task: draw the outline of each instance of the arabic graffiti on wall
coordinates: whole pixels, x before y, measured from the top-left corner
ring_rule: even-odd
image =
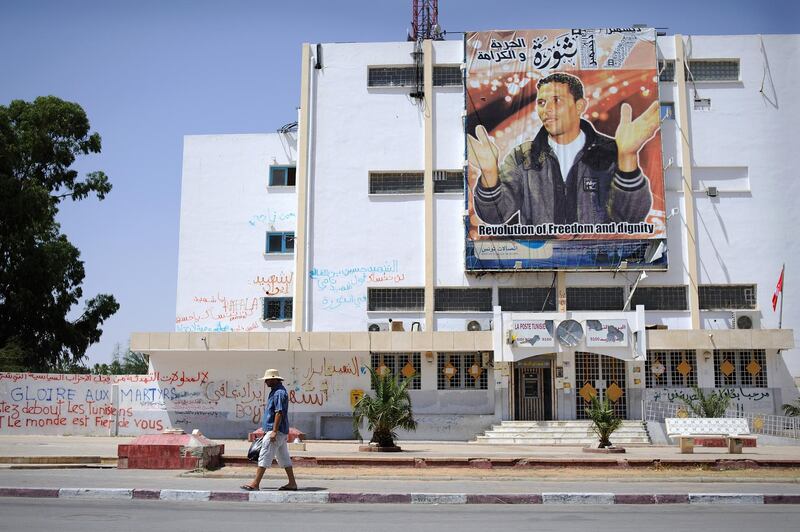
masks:
[[[731,400],[731,407],[749,412],[756,412],[768,414],[774,414],[775,404],[774,406],[775,396],[770,388],[753,388],[731,387],[714,390],[703,390],[705,394],[714,391],[720,391]],[[686,405],[685,400],[695,401],[699,398],[692,388],[653,388],[645,390],[645,400],[655,402],[666,402],[671,404]]]
[[[406,279],[405,273],[401,272],[398,260],[390,260],[379,264],[355,265],[335,269],[323,268],[312,268],[309,274],[311,280],[316,291],[321,293],[322,310],[332,311],[349,306],[358,309],[365,308],[367,300],[367,286],[398,285]]]
[[[189,431],[200,426],[207,435],[209,430],[225,425],[227,434],[234,430],[244,433],[254,429],[261,421],[269,390],[261,378],[264,371],[259,368],[243,371],[239,377],[230,375],[231,368],[241,367],[241,363],[229,359],[227,366],[217,370],[159,369],[148,375],[75,375],[20,373],[0,373],[0,434],[138,435],[145,433],[157,433],[167,428],[182,428]],[[361,356],[302,353],[271,362],[283,374],[293,412],[350,412],[350,391],[369,387],[369,375]]]

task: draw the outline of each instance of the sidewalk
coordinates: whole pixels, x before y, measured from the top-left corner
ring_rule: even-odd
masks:
[[[626,446],[626,453],[610,455],[586,453],[579,447],[475,444],[466,442],[402,441],[398,442],[403,449],[402,453],[365,453],[357,451],[359,444],[354,441],[308,441],[305,451],[291,452],[297,466],[363,466],[376,465],[403,467],[453,467],[466,466],[480,467],[548,466],[568,467],[594,465],[652,466],[656,460],[662,465],[697,465],[712,464],[721,461],[753,466],[800,467],[800,446],[761,446],[754,448],[745,448],[742,454],[728,454],[726,449],[697,447],[694,454],[680,454],[677,446]],[[132,437],[30,436],[0,436],[0,464],[21,463],[94,463],[113,462],[117,456],[117,445],[131,442]],[[214,440],[225,445],[225,457],[227,465],[244,465],[249,443],[243,440]]]
[[[238,487],[253,476],[253,466],[223,468],[216,471],[137,470],[99,469],[58,469],[40,462],[66,460],[115,461],[117,444],[129,442],[132,438],[1,436],[0,445],[0,477],[0,497],[38,497],[78,499],[142,499],[278,503],[521,504],[800,504],[800,447],[747,447],[742,455],[731,455],[718,448],[696,448],[694,455],[681,455],[676,447],[656,446],[628,447],[626,455],[598,455],[583,453],[579,447],[499,446],[471,444],[460,442],[399,442],[405,452],[394,454],[360,453],[356,442],[307,441],[307,451],[294,453],[300,492],[285,492],[274,490],[286,480],[281,468],[269,469],[259,492],[245,492]],[[239,440],[224,440],[226,457],[241,462],[249,443]],[[748,470],[718,471],[720,463]],[[13,460],[34,462],[34,465],[8,465]]]

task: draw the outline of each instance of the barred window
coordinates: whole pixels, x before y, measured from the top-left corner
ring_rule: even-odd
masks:
[[[433,71],[433,86],[461,86],[463,82],[463,75],[460,66],[456,65],[457,66],[434,66]]]
[[[567,309],[572,310],[602,311],[607,310],[623,310],[625,300],[622,287],[567,287]]]
[[[720,388],[731,386],[767,388],[766,350],[757,349],[755,350],[714,350],[714,365],[715,387]]]
[[[399,87],[414,85],[417,68],[416,66],[406,66],[402,67],[368,67],[368,87]]]
[[[369,172],[369,194],[408,194],[424,192],[424,173],[420,171],[380,172]],[[463,192],[464,188],[464,174],[462,170],[438,170],[433,173],[434,193]]]
[[[421,357],[419,352],[414,353],[371,353],[371,367],[380,373],[379,369],[383,366],[387,368],[389,375],[398,376],[402,379],[413,372],[409,389],[413,390],[417,390],[421,389]]]
[[[631,302],[631,308],[635,308],[638,305],[642,305],[648,310],[687,310],[687,286],[665,286],[663,287],[639,287],[634,293]]]
[[[463,192],[465,179],[463,170],[438,170],[433,172],[434,193]]]
[[[470,352],[466,353],[437,353],[437,390],[448,390],[461,389],[486,390],[488,386],[488,370],[481,366],[481,352]]]
[[[271,321],[275,321],[292,320],[293,298],[289,297],[289,298],[265,297],[263,300],[263,320]]]
[[[492,288],[437,288],[435,291],[435,311],[492,311]]]
[[[738,81],[740,73],[740,64],[738,59],[727,59],[725,60],[690,60],[688,63],[690,73],[687,73],[687,80],[702,81]]]
[[[703,310],[723,310],[746,309],[756,309],[756,285],[751,284],[747,285],[699,285],[699,307]]]
[[[416,193],[422,193],[424,189],[424,176],[423,172],[369,172],[369,194],[393,194]]]
[[[646,388],[674,387],[692,387],[697,385],[697,369],[696,354],[694,350],[675,350],[671,351],[649,351],[645,364]]]
[[[420,311],[424,310],[424,288],[368,288],[368,311]]]
[[[712,60],[688,60],[688,66],[685,70],[686,81],[739,81],[740,71],[740,61],[736,59]],[[659,76],[659,81],[664,82],[671,82],[675,81],[675,60],[658,60]]]
[[[418,71],[416,66],[376,66],[368,68],[368,87],[409,87],[415,84],[418,76],[422,77],[422,69]],[[433,86],[460,86],[463,82],[463,75],[459,66],[434,66],[433,73]]]
[[[499,304],[504,311],[529,311],[533,312],[556,311],[555,293],[555,289],[547,288],[518,288],[504,287],[499,289]]]

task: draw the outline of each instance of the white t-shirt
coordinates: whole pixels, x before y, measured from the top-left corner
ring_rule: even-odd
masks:
[[[548,136],[548,142],[557,158],[560,166],[562,178],[565,183],[569,172],[574,162],[576,155],[584,148],[586,137],[583,131],[580,132],[577,138],[568,144],[560,144],[555,142],[552,138]]]

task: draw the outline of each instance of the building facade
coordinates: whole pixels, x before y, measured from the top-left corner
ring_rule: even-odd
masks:
[[[500,420],[582,419],[591,396],[608,397],[621,417],[640,420],[651,402],[677,403],[695,387],[725,389],[742,409],[771,415],[798,395],[792,375],[800,373],[792,330],[799,313],[788,304],[779,322],[771,300],[781,267],[799,254],[789,230],[796,222],[792,125],[800,110],[797,100],[799,35],[668,37],[657,38],[664,179],[665,244],[656,250],[662,266],[642,269],[620,260],[589,272],[581,269],[479,271],[467,268],[465,178],[465,42],[457,41],[304,45],[298,126],[266,135],[186,136],[184,150],[177,305],[175,333],[134,333],[130,347],[150,354],[153,368],[160,376],[203,375],[185,383],[185,395],[168,397],[152,407],[162,410],[164,424],[201,430],[212,437],[241,436],[258,423],[265,390],[259,379],[267,367],[284,372],[292,406],[291,423],[315,438],[351,438],[350,407],[370,386],[367,366],[413,378],[411,396],[420,429],[411,438],[470,439]]]

